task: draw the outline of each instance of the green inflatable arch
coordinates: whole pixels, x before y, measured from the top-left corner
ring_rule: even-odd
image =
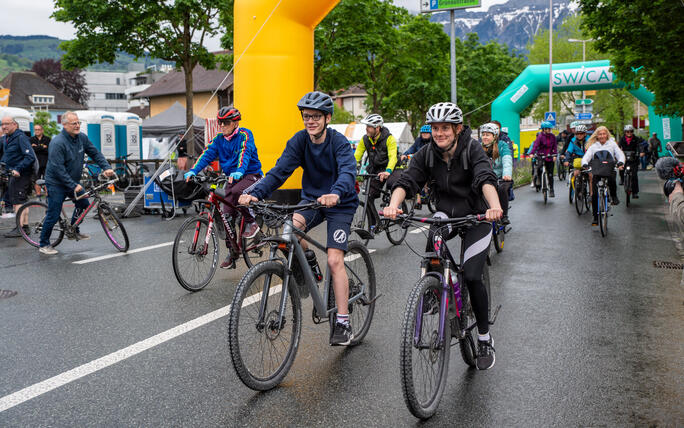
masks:
[[[536,100],[539,94],[543,92],[548,92],[549,80],[549,69],[548,65],[530,65],[496,98],[492,105],[492,118],[500,121],[503,129],[508,132],[512,140],[520,143],[520,112]],[[626,87],[626,83],[615,80],[608,60],[597,61],[553,64],[553,92],[610,89]],[[630,89],[628,91],[648,107],[650,133],[657,132],[659,140],[664,143],[671,141],[682,141],[682,135],[681,119],[677,117],[669,117],[656,115],[652,105],[654,94],[642,86],[637,89]],[[663,143],[662,150],[666,147]]]

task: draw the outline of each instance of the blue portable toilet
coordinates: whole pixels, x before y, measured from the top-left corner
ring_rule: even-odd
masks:
[[[81,123],[80,132],[88,136],[88,137],[97,149],[101,151],[101,115],[107,113],[102,111],[86,110],[75,111]]]
[[[142,142],[141,135],[142,121],[136,114],[130,113],[114,113],[115,121],[117,157],[121,157],[127,154],[131,155],[128,159],[141,159],[141,154]]]
[[[100,116],[100,140],[101,146],[100,150],[105,158],[111,160],[115,159],[119,154],[116,149],[116,133],[114,113],[103,112]]]

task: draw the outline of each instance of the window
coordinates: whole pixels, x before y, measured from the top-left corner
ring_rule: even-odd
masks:
[[[120,85],[121,84],[120,82],[120,78],[116,78],[116,85]]]
[[[123,93],[106,93],[105,95],[105,99],[110,100],[124,100],[126,99],[126,95]]]
[[[54,96],[52,95],[32,95],[32,103],[35,104],[39,105],[54,104]]]

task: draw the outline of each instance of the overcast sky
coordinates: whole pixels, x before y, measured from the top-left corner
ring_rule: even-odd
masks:
[[[0,21],[0,34],[6,34],[19,36],[26,35],[47,35],[57,37],[61,39],[72,39],[75,33],[73,27],[69,24],[57,22],[50,17],[54,9],[54,0],[0,0],[0,10],[2,10],[2,17]],[[394,0],[394,3],[416,13],[419,9],[419,0]],[[480,0],[483,6],[481,10],[487,10],[491,5],[504,3],[508,0]],[[219,39],[208,40],[207,46],[208,50],[220,50]]]

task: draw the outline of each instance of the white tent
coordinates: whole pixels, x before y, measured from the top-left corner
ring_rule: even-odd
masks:
[[[390,132],[395,138],[399,146],[399,151],[402,152],[406,150],[414,141],[409,124],[406,122],[395,122],[393,123],[385,123],[384,126],[388,128]],[[365,125],[353,122],[349,124],[331,124],[330,127],[345,135],[350,142],[354,145],[365,135],[366,131]]]

